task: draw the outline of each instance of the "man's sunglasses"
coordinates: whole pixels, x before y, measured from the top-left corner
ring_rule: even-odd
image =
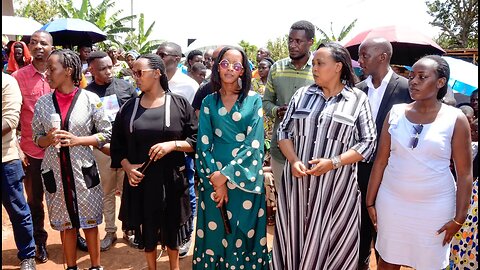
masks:
[[[423,125],[421,124],[417,125],[415,125],[413,126],[414,132],[413,136],[411,137],[410,144],[410,148],[413,149],[417,147],[419,140],[419,136],[423,130]]]
[[[167,56],[173,56],[175,57],[180,55],[165,53],[167,52],[160,52],[156,54],[162,58],[162,59],[166,57]]]

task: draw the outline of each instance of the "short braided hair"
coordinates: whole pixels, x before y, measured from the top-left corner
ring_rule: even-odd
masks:
[[[49,57],[53,55],[58,55],[59,57],[59,62],[62,64],[63,68],[72,68],[72,71],[71,78],[74,83],[75,86],[79,86],[82,78],[82,64],[80,58],[77,53],[74,52],[68,49],[59,49],[61,50],[56,50],[51,53]]]

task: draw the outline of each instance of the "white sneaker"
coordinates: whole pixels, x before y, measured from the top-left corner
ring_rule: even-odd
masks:
[[[179,258],[183,258],[187,257],[187,255],[191,245],[191,239],[183,245],[179,247]]]

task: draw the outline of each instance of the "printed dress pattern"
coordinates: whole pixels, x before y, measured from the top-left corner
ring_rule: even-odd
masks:
[[[467,217],[462,228],[455,234],[450,247],[451,251],[450,255],[451,265],[450,269],[455,270],[471,270],[478,269],[478,178],[474,180],[471,199]]]
[[[67,191],[72,194],[78,212],[79,226],[84,229],[92,228],[102,223],[103,203],[103,194],[92,149],[88,146],[79,146],[69,147],[69,157],[73,171],[74,187],[65,192],[65,185],[62,180],[60,161],[56,148],[50,146],[45,149],[45,156],[41,165],[45,196],[51,225],[53,229],[61,231],[73,228],[73,222],[68,214],[65,197]],[[69,120],[69,131],[76,136],[90,136],[94,128],[99,132],[95,134],[101,146],[110,141],[112,129],[99,98],[96,94],[80,89],[78,94],[78,99],[72,103],[73,108]],[[52,127],[49,115],[56,113],[52,96],[53,92],[41,97],[36,104],[32,124],[34,142],[38,144],[38,138],[47,134]],[[87,172],[97,177],[86,176]]]
[[[203,101],[200,113],[196,161],[199,177],[199,204],[195,245],[193,260],[193,269],[267,269],[267,253],[265,195],[262,166],[264,154],[263,138],[264,140],[262,99],[257,93],[250,91],[242,103],[236,102],[229,113],[226,109],[217,93],[207,96]],[[227,236],[220,212],[213,199],[214,190],[207,176],[218,170],[227,177],[228,194],[227,213],[232,232]]]

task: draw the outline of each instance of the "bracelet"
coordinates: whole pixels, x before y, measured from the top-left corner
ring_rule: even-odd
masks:
[[[330,159],[332,162],[333,169],[337,169],[341,167],[342,166],[341,161],[340,155],[336,155],[338,156],[335,156]]]
[[[176,140],[174,141],[175,143],[175,149],[178,150],[180,149],[180,146],[178,145]]]
[[[366,206],[367,209],[371,207],[374,207],[375,205],[376,204],[371,204],[373,205]]]
[[[463,226],[463,223],[457,222],[453,217],[452,221],[456,224],[460,226]]]

